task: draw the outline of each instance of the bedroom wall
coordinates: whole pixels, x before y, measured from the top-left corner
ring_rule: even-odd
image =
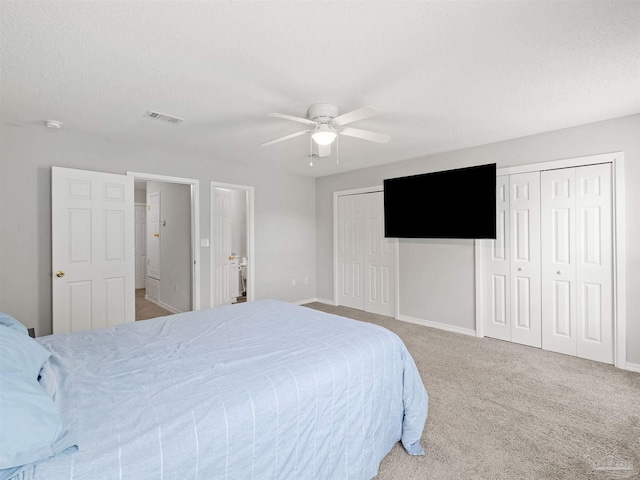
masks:
[[[167,223],[160,226],[160,275],[159,298],[160,302],[181,312],[190,311],[192,307],[191,280],[191,250],[192,246],[191,235],[191,186],[187,185],[163,182],[147,181],[147,196],[155,192],[160,192],[160,220]]]
[[[640,204],[640,114],[476,147],[316,179],[317,297],[333,301],[333,243],[332,204],[334,191],[382,185],[383,179],[495,162],[498,168],[620,151],[625,153],[627,292],[627,361],[640,365],[640,290],[640,218],[637,208]],[[399,251],[400,314],[424,320],[433,321],[467,329],[475,329],[475,297],[473,240],[417,240],[401,239]]]
[[[315,297],[315,179],[246,167],[229,159],[187,157],[162,151],[144,149],[128,144],[106,142],[97,136],[82,136],[66,128],[56,131],[43,128],[34,122],[33,126],[24,127],[0,124],[1,159],[0,164],[0,220],[1,224],[0,279],[0,309],[16,317],[28,327],[35,327],[39,336],[51,333],[51,183],[50,167],[54,165],[122,174],[131,171],[200,179],[200,226],[202,238],[209,238],[210,181],[255,186],[255,291],[257,299],[272,298],[293,302]],[[201,248],[201,301],[203,309],[209,307],[209,248]],[[309,285],[299,280],[293,288],[291,279],[309,277]]]

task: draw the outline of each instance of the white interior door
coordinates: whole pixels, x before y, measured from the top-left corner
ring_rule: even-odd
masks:
[[[147,243],[148,247],[147,266],[147,276],[157,280],[161,280],[161,262],[160,245],[161,241],[160,232],[161,204],[161,193],[158,191],[147,195]]]
[[[540,238],[540,172],[510,175],[510,229],[511,277],[512,281],[511,290],[511,341],[536,347],[541,347],[541,277]]]
[[[146,214],[147,209],[145,205],[140,205],[136,204],[134,207],[135,215],[135,289],[146,288],[147,256],[146,247],[147,243]]]
[[[576,243],[577,247],[576,272],[577,347],[577,356],[613,364],[613,315],[612,218],[612,209],[611,164],[600,164],[575,168],[576,182]]]
[[[53,279],[52,283],[53,333],[63,333],[110,326],[135,321],[135,282],[133,177],[57,167],[52,167],[52,259]]]
[[[214,281],[215,285],[214,306],[219,306],[231,303],[231,291],[229,283],[231,257],[230,259],[231,247],[231,227],[230,223],[231,215],[231,192],[227,190],[219,188],[214,188],[214,210],[213,214],[214,224],[213,252],[214,258]]]
[[[511,337],[510,310],[511,283],[510,278],[510,248],[509,237],[510,211],[509,176],[498,176],[496,180],[496,240],[482,240],[482,293],[482,319],[486,336],[509,341]]]
[[[576,356],[576,230],[575,217],[576,209],[575,168],[569,168],[541,172],[541,221],[542,267],[542,349]]]
[[[383,192],[376,192],[364,195],[365,205],[365,232],[366,236],[365,279],[365,311],[388,316],[394,316],[395,302],[395,244],[389,239],[384,237]]]
[[[364,255],[365,249],[364,241],[365,237],[363,231],[366,199],[364,195],[347,195],[338,197],[339,226],[338,231],[338,243],[339,293],[338,304],[361,310],[365,310],[364,289]]]

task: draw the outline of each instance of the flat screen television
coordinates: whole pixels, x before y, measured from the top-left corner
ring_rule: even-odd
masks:
[[[384,217],[385,237],[416,238],[496,239],[496,163],[464,168],[423,174],[384,180]]]

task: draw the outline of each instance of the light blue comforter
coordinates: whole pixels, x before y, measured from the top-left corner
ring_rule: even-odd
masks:
[[[412,358],[401,340],[393,333],[381,327],[273,300],[266,300],[177,315],[100,330],[48,336],[37,340],[54,353],[42,372],[41,382],[53,396],[67,428],[80,447],[78,452],[42,462],[19,475],[22,480],[99,479],[368,479],[376,476],[380,462],[399,439],[410,454],[424,454],[419,443],[427,415],[428,397]]]

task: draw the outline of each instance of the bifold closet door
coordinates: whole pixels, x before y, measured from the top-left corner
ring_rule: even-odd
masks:
[[[509,176],[498,176],[496,180],[497,197],[496,202],[496,239],[483,241],[483,260],[482,296],[482,314],[486,336],[511,341],[510,309],[510,293],[511,289],[510,272],[510,254],[509,235],[510,213]]]
[[[364,233],[363,228],[366,199],[364,195],[347,195],[338,197],[338,243],[339,293],[338,304],[344,306],[364,310]]]
[[[610,164],[595,165],[542,172],[543,298],[543,348],[549,350],[613,364],[612,331],[612,225],[611,168]]]
[[[520,174],[510,175],[510,270],[511,288],[510,297],[511,341],[517,343],[541,348],[541,267],[540,244],[540,172],[533,172]]]
[[[542,349],[576,356],[577,351],[576,336],[576,203],[575,168],[567,168],[541,172],[541,209],[542,261],[542,316],[543,320],[542,337]]]
[[[383,192],[375,192],[363,194],[340,196],[338,200],[338,234],[339,294],[338,303],[342,305],[383,315],[393,316],[395,308],[395,251],[390,240],[384,237]]]
[[[365,311],[388,316],[393,316],[395,307],[395,283],[394,279],[395,271],[395,255],[390,240],[384,237],[384,219],[383,192],[376,192],[365,195],[365,241],[366,245],[365,270]]]

